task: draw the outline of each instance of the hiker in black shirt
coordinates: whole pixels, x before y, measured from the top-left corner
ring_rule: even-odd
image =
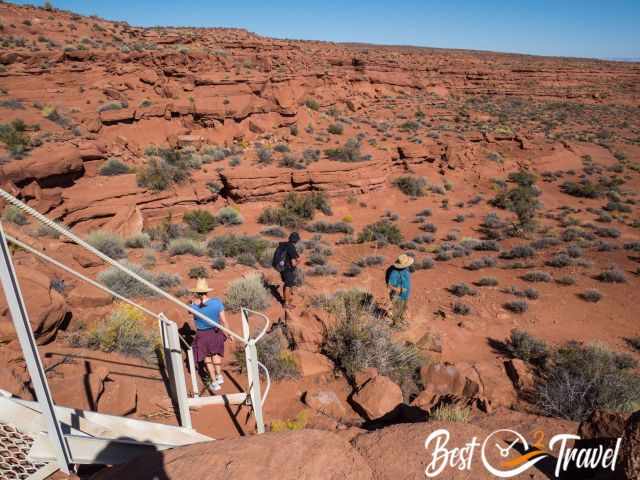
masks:
[[[291,302],[293,295],[293,289],[296,285],[297,271],[297,266],[299,259],[299,255],[296,249],[296,243],[300,241],[300,237],[297,232],[293,232],[289,237],[288,242],[280,242],[274,254],[273,263],[273,267],[280,273],[283,284],[283,298],[284,308],[287,309],[294,307]]]

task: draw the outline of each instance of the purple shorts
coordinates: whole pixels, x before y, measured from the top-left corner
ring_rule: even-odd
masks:
[[[208,356],[217,355],[224,356],[224,343],[226,339],[226,336],[223,331],[217,328],[214,328],[206,330],[198,330],[196,333],[195,340],[193,346],[195,361],[198,363],[204,360]]]

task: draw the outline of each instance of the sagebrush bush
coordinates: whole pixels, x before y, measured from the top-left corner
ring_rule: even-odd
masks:
[[[352,138],[347,141],[343,147],[329,149],[325,150],[325,155],[331,160],[343,162],[354,162],[367,161],[371,159],[370,155],[362,155],[360,150],[361,144],[359,140]]]
[[[537,338],[522,330],[516,329],[511,331],[510,337],[506,343],[507,348],[510,354],[514,357],[535,365],[541,366],[545,365],[550,354],[550,349],[544,341]]]
[[[178,238],[171,241],[168,246],[168,252],[170,256],[177,256],[184,255],[188,254],[196,256],[203,256],[205,253],[205,248],[202,242],[189,238]]]
[[[546,272],[540,271],[531,271],[521,276],[521,279],[531,282],[551,282],[553,279],[551,275]]]
[[[569,266],[573,263],[572,259],[568,254],[564,253],[559,253],[554,255],[551,259],[545,262],[545,265],[556,268],[561,268]]]
[[[196,232],[203,234],[209,233],[211,231],[218,225],[218,218],[208,211],[200,209],[196,209],[185,213],[183,216],[183,222]]]
[[[121,259],[126,257],[125,243],[121,237],[116,234],[106,231],[98,230],[90,233],[85,241],[108,257],[115,259]]]
[[[570,276],[563,276],[561,277],[556,279],[556,283],[561,284],[559,285],[567,286],[574,285],[576,282],[574,278]]]
[[[189,278],[193,279],[202,278],[209,278],[209,274],[206,268],[202,266],[196,266],[198,267],[193,267],[189,270],[188,274]]]
[[[453,405],[449,404],[443,404],[435,407],[429,412],[429,421],[453,422],[468,423],[471,416],[471,408],[466,406]]]
[[[408,196],[413,197],[420,197],[425,195],[427,183],[425,179],[421,177],[417,177],[409,175],[405,175],[395,179],[393,183],[401,192]]]
[[[264,285],[262,278],[258,274],[254,274],[234,280],[230,283],[226,294],[225,307],[233,312],[238,311],[242,306],[252,310],[261,311],[266,309],[270,303],[270,293]]]
[[[584,346],[572,341],[555,352],[553,360],[545,371],[541,380],[536,386],[536,404],[543,414],[579,422],[586,419],[594,410],[603,410],[629,412],[637,409],[640,396],[640,377],[630,371],[638,365],[628,355],[616,353],[597,345]]]
[[[595,278],[600,281],[604,283],[626,283],[626,278],[623,271],[616,267],[612,267],[598,274]]]
[[[599,302],[602,298],[602,294],[597,290],[593,289],[589,289],[582,292],[579,295],[579,297],[586,301],[591,303],[595,303]]]
[[[29,223],[27,217],[20,208],[13,205],[7,205],[4,210],[2,217],[4,221],[20,226],[25,225]]]
[[[497,286],[499,282],[496,278],[492,277],[482,277],[482,278],[475,282],[475,285],[480,287],[489,286]]]
[[[375,316],[371,294],[361,290],[351,290],[337,293],[332,297],[324,300],[323,307],[336,317],[337,322],[327,330],[323,343],[322,350],[352,380],[358,372],[370,367],[376,368],[383,375],[388,376],[401,385],[411,382],[414,374],[421,364],[422,360],[416,347],[394,340],[391,330],[383,320]]]
[[[363,243],[373,241],[394,244],[400,244],[403,240],[403,236],[398,227],[390,221],[386,220],[381,220],[375,223],[365,226],[358,236],[358,242]]]
[[[514,313],[520,314],[526,312],[528,309],[528,305],[526,301],[522,300],[518,301],[513,301],[507,302],[503,305],[505,309],[506,309]]]
[[[355,261],[354,264],[358,266],[363,268],[368,267],[382,265],[385,259],[381,256],[365,256]]]
[[[520,245],[512,248],[511,250],[501,252],[499,256],[502,259],[513,259],[530,258],[535,256],[535,251],[532,247],[524,245]]]
[[[299,368],[292,353],[287,347],[287,341],[277,329],[264,335],[260,341],[256,343],[257,352],[259,361],[268,369],[271,379],[275,381],[297,378],[300,376]],[[234,353],[235,357],[235,362],[243,372],[246,368],[245,352],[243,348],[238,348]]]
[[[207,252],[210,257],[221,257],[236,258],[244,254],[249,254],[257,259],[261,258],[266,250],[270,247],[271,243],[267,240],[263,239],[258,236],[228,234],[215,237],[209,240],[207,244]]]
[[[237,209],[233,207],[222,207],[218,212],[216,216],[217,221],[221,224],[226,225],[241,225],[244,221],[243,217]]]
[[[311,232],[320,233],[338,233],[353,234],[353,227],[348,224],[344,222],[329,223],[324,221],[320,221],[308,224],[304,227],[307,231]]]
[[[77,345],[108,352],[116,352],[150,361],[154,358],[154,354],[159,342],[157,335],[149,332],[144,325],[144,316],[141,311],[127,304],[117,304],[110,315],[84,336],[78,340],[86,345]],[[150,332],[156,332],[153,328]]]
[[[297,228],[305,222],[313,219],[317,210],[327,215],[331,215],[332,213],[330,205],[326,196],[323,192],[314,192],[310,194],[302,195],[291,192],[284,199],[280,207],[268,207],[262,211],[258,218],[258,223],[265,224],[273,224],[285,227],[293,228]]]
[[[110,289],[121,295],[129,298],[154,296],[155,292],[149,288],[115,267],[110,268],[98,274],[98,281]],[[138,265],[124,261],[121,263],[127,268],[135,273],[147,281],[154,282],[154,275]]]
[[[133,249],[145,248],[149,246],[151,241],[150,236],[146,233],[141,233],[128,238],[125,241],[125,246],[128,248],[135,248]]]
[[[455,296],[462,297],[466,295],[474,296],[477,295],[477,291],[465,283],[454,284],[449,287],[448,291]]]
[[[114,176],[131,173],[131,169],[125,164],[119,160],[115,158],[110,158],[103,164],[99,171],[100,175],[105,176]]]
[[[461,302],[454,302],[453,307],[452,305],[452,310],[454,314],[463,315],[467,315],[469,314],[471,310],[469,306]]]

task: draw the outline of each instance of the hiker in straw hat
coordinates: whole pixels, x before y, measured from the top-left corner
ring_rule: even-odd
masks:
[[[212,391],[219,391],[224,380],[221,367],[225,341],[227,337],[218,325],[226,326],[226,321],[223,303],[217,298],[209,298],[208,294],[212,291],[205,278],[198,278],[195,287],[190,290],[194,295],[194,301],[190,306],[210,320],[208,321],[194,315],[194,319],[196,327],[196,334],[193,346],[196,363],[204,362],[205,366],[210,377],[210,381],[207,386]]]
[[[389,298],[392,304],[392,311],[391,315],[392,321],[392,326],[395,326],[398,322],[403,320],[410,294],[411,288],[411,273],[409,267],[413,264],[414,260],[411,256],[404,254],[400,254],[392,266],[387,269],[386,276],[386,281],[389,294]]]

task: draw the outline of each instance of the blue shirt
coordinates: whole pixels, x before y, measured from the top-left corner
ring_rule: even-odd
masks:
[[[218,298],[213,298],[207,300],[203,305],[197,304],[191,304],[192,308],[216,323],[208,322],[198,317],[194,316],[196,326],[197,330],[205,330],[217,327],[220,317],[220,313],[224,311],[223,303]]]
[[[410,282],[410,273],[408,268],[402,269],[398,269],[394,268],[390,273],[388,283],[392,286],[397,287],[403,289],[398,296],[401,300],[408,300],[410,293],[411,287]]]

